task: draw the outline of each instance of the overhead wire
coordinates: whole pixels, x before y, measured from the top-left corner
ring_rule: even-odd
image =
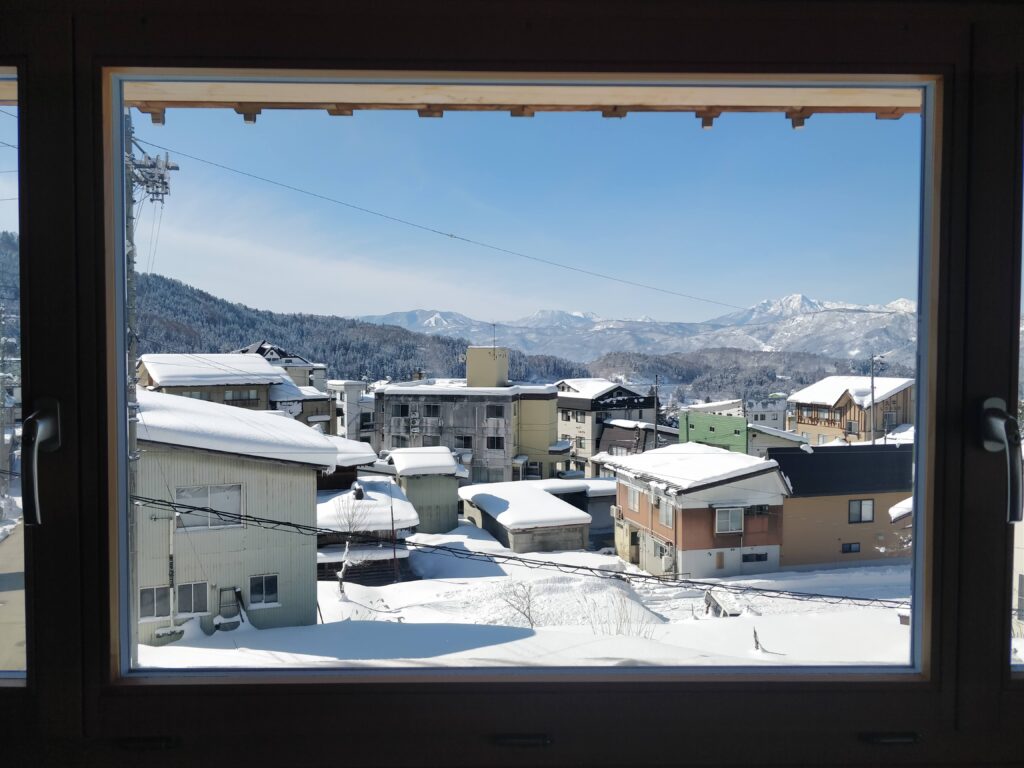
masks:
[[[550,570],[565,574],[621,580],[704,591],[713,589],[741,595],[757,595],[762,597],[831,604],[845,604],[891,608],[907,608],[911,603],[907,600],[884,598],[872,598],[788,590],[674,577],[663,577],[642,573],[638,574],[603,568],[523,557],[518,555],[493,552],[480,552],[441,545],[407,541],[405,547],[462,559],[521,566],[536,570]],[[136,495],[131,499],[145,505],[173,509],[179,515],[183,509],[188,513],[212,514],[224,520],[239,524],[252,525],[269,530],[275,530],[309,536],[347,532],[294,522],[229,512]],[[364,536],[366,542],[378,542],[376,537]]]

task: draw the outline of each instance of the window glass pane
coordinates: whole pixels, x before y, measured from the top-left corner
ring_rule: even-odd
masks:
[[[134,94],[135,73],[125,82],[128,197],[118,209],[131,245],[138,346],[139,459],[130,469],[140,512],[132,551],[135,586],[178,580],[179,610],[203,613],[209,588],[220,590],[220,618],[232,615],[234,589],[247,596],[253,626],[315,639],[322,623],[370,620],[354,606],[387,604],[400,634],[421,632],[408,582],[438,580],[435,622],[448,617],[460,642],[477,643],[466,625],[501,638],[449,655],[381,660],[381,664],[515,664],[529,654],[529,636],[553,645],[550,664],[610,663],[623,641],[601,630],[624,599],[634,620],[616,623],[660,664],[906,665],[912,637],[896,615],[910,606],[912,522],[891,512],[913,493],[923,91],[886,81],[883,101],[907,104],[879,121],[873,104],[751,111],[749,103],[713,116],[696,102],[627,114],[605,103],[512,121],[507,99],[489,110],[442,109],[444,120],[421,120],[414,110],[376,109],[372,83],[354,116],[330,100],[241,116],[184,81],[162,80],[165,108]],[[512,586],[528,564],[576,581],[566,590],[535,586],[536,615],[525,624],[493,580],[458,578],[467,562]],[[324,653],[327,663],[351,664],[361,649],[311,644],[306,654],[291,641],[248,662],[298,665]],[[741,615],[696,621],[710,580],[735,598]],[[226,518],[181,513],[182,534],[169,537],[160,521],[170,499],[222,511]],[[231,654],[224,621],[174,642]],[[313,278],[279,269],[295,251],[322,254]],[[707,87],[705,105],[738,91],[691,84],[661,93],[662,105]],[[360,521],[358,538],[336,529],[337,504],[349,505]],[[142,634],[142,666],[161,666],[173,659]],[[765,645],[778,654],[758,653],[745,622],[756,615]],[[189,285],[210,295],[201,312],[179,296]],[[828,99],[872,99],[869,89],[830,89]],[[567,563],[615,572],[615,585],[601,574],[559,571]],[[258,308],[280,313],[273,340],[267,336]],[[639,253],[634,276],[620,280],[623,253]],[[322,245],[359,241],[361,258]],[[827,600],[785,600],[787,593],[827,594]],[[812,98],[803,83],[790,92],[796,105]],[[265,306],[267,274],[274,274],[274,307]],[[338,293],[338,284],[379,287]]]
[[[140,592],[140,617],[150,617],[154,616],[154,593],[153,589],[142,589]]]
[[[264,578],[261,576],[257,577],[253,577],[250,581],[250,603],[259,603],[264,601]]]
[[[20,298],[19,175],[19,114],[16,79],[0,67],[0,435],[3,439],[0,443],[0,676],[24,674],[26,667],[24,544],[20,484],[22,403],[21,398]]]
[[[208,587],[207,583],[203,582],[192,585],[192,589],[193,611],[197,613],[203,613],[207,612],[208,598]]]
[[[188,507],[206,508],[210,506],[209,488],[204,486],[179,488],[175,490],[175,500]],[[178,508],[177,513],[178,524],[183,527],[207,528],[209,524],[209,517],[208,513]]]
[[[193,611],[192,588],[191,584],[178,585],[178,604],[177,608],[180,613],[190,613]]]
[[[159,587],[154,590],[154,615],[159,616],[168,616],[170,612],[170,593],[168,587]]]

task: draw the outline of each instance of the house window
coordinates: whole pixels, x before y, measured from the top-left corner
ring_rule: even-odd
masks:
[[[372,412],[364,412],[360,414],[360,428],[363,429],[368,428],[372,428],[374,421]]]
[[[565,408],[560,411],[561,421],[571,421],[571,412]]]
[[[659,521],[663,526],[672,527],[673,523],[673,506],[671,500],[663,497],[659,502]]]
[[[391,448],[402,448],[409,447],[409,440],[408,436],[402,435],[391,435]]]
[[[471,435],[455,435],[454,439],[455,449],[470,450],[473,448],[473,439]]]
[[[242,525],[242,488],[241,484],[196,486],[181,487],[175,490],[175,502],[190,507],[213,510],[222,514],[212,512],[196,511],[185,508],[177,508],[177,527],[191,531]]]
[[[710,432],[714,432],[716,431],[715,426],[712,425],[708,427],[709,431]]]
[[[488,450],[504,450],[505,445],[503,436],[488,436],[486,446]]]
[[[628,494],[628,505],[631,510],[638,511],[639,507],[639,490],[631,486],[627,486]]]
[[[576,447],[581,450],[586,448],[586,437],[576,437],[575,442]]]
[[[244,390],[225,390],[224,395],[224,401],[229,403],[239,401],[254,401],[258,400],[258,389],[246,389]]]
[[[208,612],[208,582],[196,582],[177,585],[177,612],[181,614],[204,614]]]
[[[817,437],[817,444],[820,445],[824,445],[826,442],[826,435],[820,433]]]
[[[720,534],[741,533],[743,530],[743,508],[740,507],[716,508],[715,525],[715,533]]]
[[[504,405],[486,405],[486,418],[491,419],[504,419]]]
[[[440,418],[440,404],[424,404],[422,407],[422,416],[426,418]]]
[[[144,588],[140,589],[139,618],[149,618],[166,617],[170,615],[170,593],[168,585],[160,587]]]
[[[873,522],[874,518],[873,513],[873,500],[868,499],[866,500],[850,500],[848,504],[848,519],[849,523],[860,523]]]
[[[278,577],[275,573],[250,577],[249,592],[249,599],[250,605],[278,603]]]
[[[396,404],[391,405],[391,417],[409,417],[409,404]]]
[[[435,447],[440,446],[440,436],[434,435],[422,435],[422,446],[427,447]]]
[[[575,421],[578,423],[584,423],[586,419],[586,412],[582,410],[575,410]]]
[[[842,543],[841,550],[842,554],[860,553],[860,542],[854,542],[852,543]]]
[[[761,562],[766,562],[768,559],[768,553],[744,553],[742,556],[742,563]]]
[[[188,397],[193,399],[206,400],[206,401],[210,400],[210,396],[208,392],[196,390],[197,391],[184,391],[180,393],[183,396]]]

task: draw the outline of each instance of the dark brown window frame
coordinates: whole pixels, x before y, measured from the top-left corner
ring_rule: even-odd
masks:
[[[105,372],[97,369],[90,337],[103,346],[104,267],[99,68],[105,64],[242,66],[377,67],[440,69],[703,71],[753,68],[757,71],[921,71],[943,75],[948,86],[941,219],[946,283],[940,286],[941,379],[936,383],[943,478],[931,531],[943,590],[930,606],[939,630],[931,662],[936,677],[909,693],[883,680],[841,686],[841,701],[813,680],[766,692],[762,686],[719,679],[679,686],[625,682],[589,686],[510,684],[499,691],[464,678],[428,691],[409,685],[349,690],[290,682],[266,691],[245,689],[252,703],[289,704],[295,739],[259,745],[258,762],[314,760],[332,748],[305,740],[321,711],[335,723],[343,710],[351,728],[370,725],[363,714],[381,708],[403,717],[409,728],[389,744],[388,761],[430,760],[421,748],[471,711],[474,721],[454,735],[444,758],[453,763],[535,761],[639,764],[679,757],[702,762],[758,760],[768,753],[811,764],[821,753],[867,763],[909,761],[941,762],[1020,759],[1024,691],[1009,675],[1003,616],[1007,613],[1009,540],[1004,526],[986,516],[999,501],[1000,467],[977,448],[973,400],[983,394],[1016,394],[1016,326],[1020,273],[1020,112],[1017,99],[1022,41],[1020,9],[998,3],[832,4],[652,4],[639,11],[627,4],[598,0],[592,3],[389,3],[379,8],[313,9],[307,17],[225,3],[212,12],[197,4],[164,12],[159,4],[136,3],[131,11],[115,13],[89,3],[57,3],[20,14],[0,10],[0,63],[17,65],[23,77],[22,212],[24,314],[48,304],[52,318],[26,330],[26,395],[57,394],[68,411],[65,453],[44,463],[43,470],[63,481],[44,491],[44,503],[61,512],[61,524],[28,534],[30,613],[41,617],[67,590],[40,567],[54,559],[80,574],[80,593],[59,637],[29,628],[29,688],[0,691],[5,722],[26,724],[52,739],[90,737],[89,749],[123,763],[119,740],[166,749],[169,762],[189,754],[238,756],[245,745],[217,743],[229,702],[242,691],[232,684],[198,694],[189,686],[112,686],[107,616],[81,610],[87,598],[108,589],[103,452]],[[707,738],[721,713],[741,706],[757,713],[744,744]],[[210,729],[186,736],[172,732],[148,710],[190,705]],[[595,743],[592,724],[602,717],[615,731],[644,737]],[[345,743],[350,760],[381,762],[378,744]],[[69,377],[52,358],[59,341],[76,374]],[[701,739],[685,739],[686,756],[678,750],[680,722]],[[914,744],[888,745],[910,731],[919,734]],[[610,696],[621,704],[613,721],[605,704]],[[53,198],[54,184],[75,194]],[[186,37],[169,34],[185,25]]]

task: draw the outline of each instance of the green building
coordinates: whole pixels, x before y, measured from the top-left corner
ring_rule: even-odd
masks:
[[[679,432],[680,442],[695,442],[727,449],[734,452],[747,453],[748,442],[746,417],[714,414],[683,410],[679,414]]]

